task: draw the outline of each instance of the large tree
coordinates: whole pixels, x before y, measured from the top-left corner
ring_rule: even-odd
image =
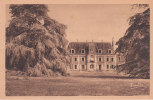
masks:
[[[118,52],[124,54],[125,60],[125,64],[119,67],[119,71],[124,71],[128,74],[133,77],[148,78],[150,77],[150,10],[148,5],[136,5],[140,8],[146,9],[143,12],[137,13],[133,16],[129,18],[129,27],[126,31],[124,36],[122,38],[121,37],[117,43],[118,47],[116,50],[116,52]]]
[[[58,72],[64,75],[69,64],[69,56],[67,50],[68,41],[65,37],[66,33],[65,32],[66,26],[52,19],[47,15],[48,9],[46,5],[36,4],[38,5],[32,4],[34,5],[28,4],[23,4],[19,5],[10,5],[9,7],[12,18],[9,25],[6,29],[6,67],[7,69],[11,69],[15,68],[19,70],[23,71],[27,73],[27,75],[34,76],[48,75],[49,76],[53,74],[54,72]]]

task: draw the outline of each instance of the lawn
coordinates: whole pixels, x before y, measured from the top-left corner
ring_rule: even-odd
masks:
[[[107,72],[109,73],[103,72],[72,72],[71,71],[70,76],[65,77],[59,76],[61,77],[54,77],[48,78],[50,77],[44,78],[32,78],[34,77],[28,78],[12,78],[6,79],[6,95],[9,96],[124,96],[143,95],[149,95],[150,88],[149,79],[129,79],[128,77],[119,75],[115,73],[113,73]]]

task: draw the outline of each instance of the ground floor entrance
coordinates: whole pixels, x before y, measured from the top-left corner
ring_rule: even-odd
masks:
[[[101,65],[99,65],[99,70],[102,70]]]

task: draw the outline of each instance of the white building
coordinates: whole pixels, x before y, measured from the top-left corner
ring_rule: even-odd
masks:
[[[112,71],[116,69],[116,65],[123,63],[123,57],[115,54],[114,52],[113,41],[112,43],[102,42],[71,42],[70,44],[69,42],[69,47],[70,51],[72,64],[71,68],[72,70],[87,71],[106,71],[110,70]]]

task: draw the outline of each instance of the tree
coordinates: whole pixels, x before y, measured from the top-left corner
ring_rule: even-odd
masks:
[[[51,75],[55,72],[60,72],[63,76],[66,72],[66,69],[69,65],[69,54],[67,49],[68,41],[66,38],[66,34],[65,32],[66,26],[52,19],[47,15],[48,9],[46,5],[36,4],[38,5],[23,4],[21,5],[10,5],[10,12],[12,15],[12,19],[9,25],[6,29],[6,68],[9,69],[17,68],[19,70],[23,71],[27,73],[27,75],[34,76],[39,76],[46,75],[50,76]]]
[[[130,25],[128,29],[126,30],[125,35],[121,38],[119,40],[116,44],[118,45],[118,49],[117,47],[116,52],[120,53],[124,53],[123,54],[125,58],[125,64],[121,66],[120,65],[119,71],[124,71],[128,74],[133,77],[145,78],[149,78],[150,76],[150,10],[148,6],[149,5],[138,5],[139,7],[143,7],[147,8],[143,12],[135,14],[134,16],[130,17],[129,25]]]

